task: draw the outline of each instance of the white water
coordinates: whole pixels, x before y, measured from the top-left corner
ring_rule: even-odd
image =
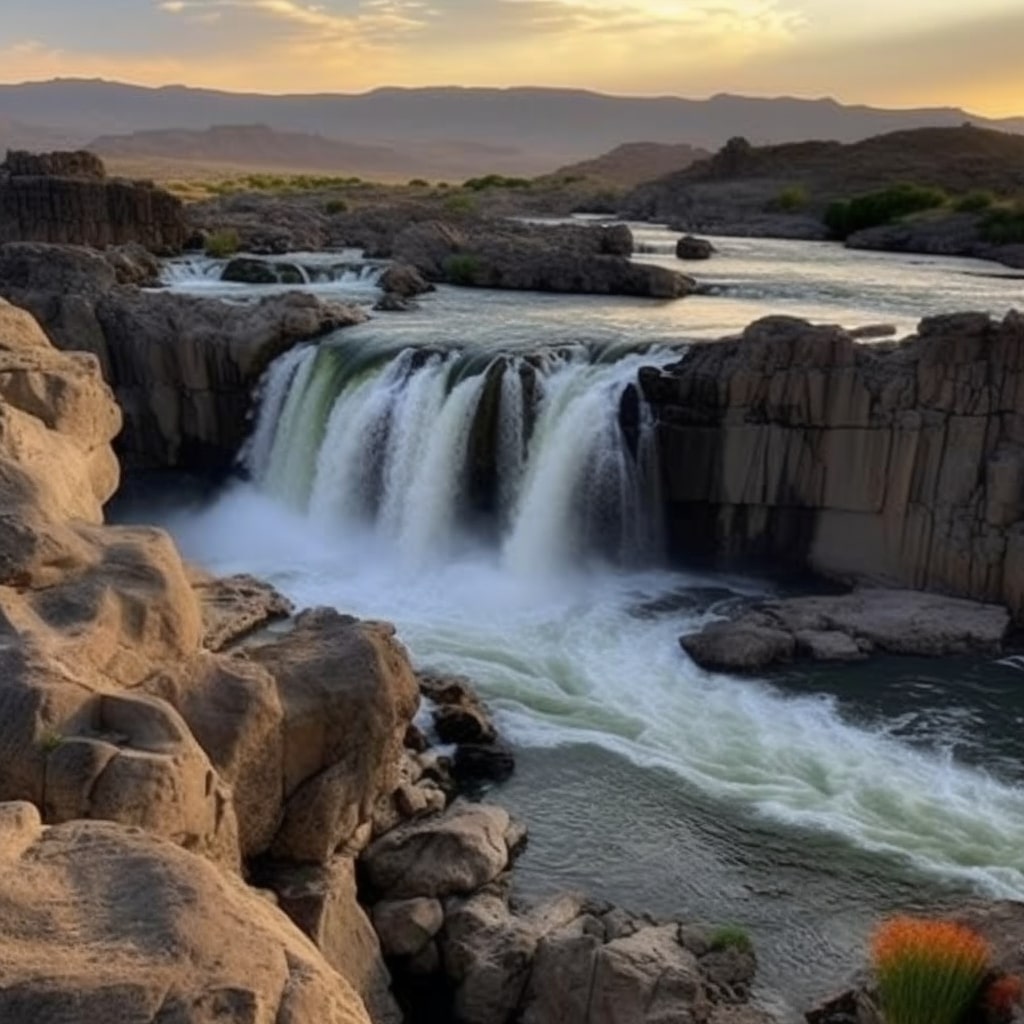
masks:
[[[524,423],[519,357],[509,358],[499,390],[504,408],[495,433],[499,444],[498,538],[476,533],[464,518],[466,453],[485,378],[484,365],[455,382],[454,371],[468,365],[460,353],[403,353],[367,363],[340,347],[325,346],[281,359],[272,370],[249,459],[260,488],[238,488],[201,516],[173,524],[188,554],[223,571],[253,571],[274,580],[302,604],[327,603],[357,614],[394,619],[419,662],[471,676],[503,712],[503,724],[519,744],[597,743],[641,766],[660,765],[700,794],[779,826],[821,832],[910,864],[936,878],[970,883],[992,894],[1024,898],[1024,791],[955,761],[948,749],[912,747],[883,730],[848,725],[831,699],[785,697],[770,686],[703,673],[680,652],[676,637],[702,620],[656,602],[700,582],[669,573],[628,571],[584,560],[588,540],[601,539],[603,553],[630,562],[657,531],[645,511],[642,457],[633,459],[617,427],[618,396],[642,364],[660,357],[634,354],[604,365],[570,353],[541,363],[532,431]]]

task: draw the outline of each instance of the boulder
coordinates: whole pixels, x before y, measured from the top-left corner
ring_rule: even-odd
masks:
[[[491,743],[497,738],[497,732],[486,708],[467,680],[457,677],[419,673],[418,680],[421,695],[436,705],[431,714],[437,737],[443,744],[476,743]]]
[[[245,574],[218,578],[194,568],[189,576],[192,587],[199,599],[203,625],[203,646],[208,650],[216,652],[226,650],[250,634],[273,622],[286,618],[294,611],[294,605],[270,584]]]
[[[691,235],[685,235],[677,241],[675,252],[678,258],[684,260],[709,260],[716,250],[712,243],[708,240]]]
[[[279,906],[288,916],[313,942],[324,958],[351,986],[363,1001],[374,1024],[401,1024],[402,1015],[391,991],[391,978],[383,961],[381,947],[374,929],[357,900],[354,860],[347,857],[338,857],[319,867],[275,865],[263,880],[276,893]]]
[[[913,591],[860,587],[847,595],[813,596],[763,602],[732,621],[716,621],[680,639],[683,648],[702,667],[727,671],[750,672],[791,661],[796,657],[808,657],[814,660],[858,660],[873,652],[921,656],[942,656],[974,652],[999,653],[1010,625],[1010,614],[1001,606]]]
[[[444,911],[440,901],[432,898],[414,898],[410,899],[381,901],[374,905],[372,912],[372,920],[385,955],[393,957],[414,956],[422,951],[440,931],[444,923]]]
[[[422,897],[434,898],[474,892],[498,877],[509,863],[509,851],[505,836],[511,823],[508,813],[500,807],[456,801],[444,814],[403,824],[377,839],[362,855],[369,883],[377,894],[389,900]]]
[[[403,299],[409,299],[434,290],[434,286],[427,281],[415,267],[405,263],[397,262],[391,264],[386,268],[379,281],[379,286],[385,294],[390,294]]]
[[[30,804],[0,805],[0,901],[6,910],[0,921],[0,1019],[12,1021],[63,1021],[86,1024],[172,1020],[187,1024],[205,1024],[214,1019],[231,1024],[370,1024],[360,997],[280,911],[235,878],[202,859],[138,830],[100,822],[76,822],[44,829]]]

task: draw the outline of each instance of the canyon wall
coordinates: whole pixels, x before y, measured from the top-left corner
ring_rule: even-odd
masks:
[[[817,327],[782,316],[757,321],[737,339],[693,346],[676,365],[642,370],[641,385],[657,418],[669,544],[679,558],[764,558],[831,576],[934,591],[1006,604],[1018,619],[1024,614],[1024,316],[1012,311],[1000,322],[982,314],[966,313],[923,320],[917,335],[897,344],[863,344],[837,327]]]
[[[181,251],[189,233],[181,201],[151,183],[107,178],[102,162],[90,153],[57,153],[38,155],[11,151],[0,168],[0,241],[31,241],[78,244],[99,247],[135,242],[163,255]]]

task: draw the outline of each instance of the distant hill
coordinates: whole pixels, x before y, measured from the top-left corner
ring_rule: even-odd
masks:
[[[711,157],[709,151],[685,144],[673,144],[638,142],[623,144],[598,157],[561,167],[555,172],[554,177],[569,177],[580,176],[602,180],[610,184],[628,188],[682,170],[697,161]]]
[[[732,136],[742,135],[754,143],[780,143],[818,137],[848,142],[895,130],[927,126],[956,126],[968,120],[985,127],[1024,133],[1024,117],[990,122],[955,108],[888,110],[840,104],[831,99],[755,98],[719,95],[703,101],[669,97],[616,97],[579,90],[536,88],[487,89],[471,88],[378,89],[364,94],[269,95],[232,93],[176,86],[154,89],[97,80],[58,79],[53,81],[0,86],[0,117],[58,131],[83,144],[99,136],[168,129],[203,132],[215,125],[264,125],[274,130],[321,136],[360,146],[386,146],[404,151],[411,145],[431,144],[435,153],[458,153],[466,145],[497,147],[504,161],[487,169],[507,173],[540,174],[562,164],[573,163],[635,139],[716,149]],[[478,159],[472,169],[459,162],[470,174],[483,169]]]
[[[19,150],[42,151],[73,147],[82,140],[73,134],[69,134],[59,129],[48,128],[43,126],[28,124],[15,120],[0,117],[0,154],[9,149]]]
[[[710,158],[656,181],[640,185],[624,199],[625,212],[633,216],[674,222],[696,229],[741,233],[742,224],[750,224],[752,234],[757,216],[775,213],[783,191],[796,191],[802,211],[817,220],[828,201],[902,183],[940,187],[953,195],[981,189],[1007,196],[1024,195],[1024,136],[964,125],[952,128],[925,128],[887,133],[850,144],[828,141],[814,141],[763,147],[750,146],[745,140],[736,138]],[[800,228],[796,217],[790,218],[793,228]],[[776,233],[780,226],[776,223],[768,233]]]

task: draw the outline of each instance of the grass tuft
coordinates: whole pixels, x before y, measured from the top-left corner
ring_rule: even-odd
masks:
[[[879,993],[886,1024],[956,1024],[980,994],[987,970],[989,947],[983,938],[968,928],[947,921],[918,919],[900,916],[884,922],[875,932],[872,944],[872,959],[878,978]]]
[[[753,943],[747,931],[740,926],[732,925],[719,927],[711,936],[709,944],[712,951],[720,951],[730,949],[735,949],[744,953],[749,953],[753,951]]]

